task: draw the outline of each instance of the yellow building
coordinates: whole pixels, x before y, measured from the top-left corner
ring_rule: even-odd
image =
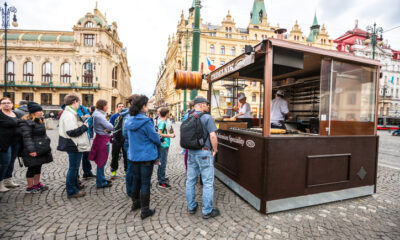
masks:
[[[317,20],[316,15],[310,29],[310,33],[308,37],[304,36],[303,32],[296,21],[290,32],[279,35],[276,30],[281,29],[280,26],[272,26],[268,21],[263,0],[254,0],[254,3],[250,18],[250,22],[247,28],[238,28],[229,11],[219,26],[201,21],[200,28],[201,33],[200,38],[200,67],[205,74],[209,73],[207,62],[207,56],[217,68],[244,52],[245,45],[255,45],[264,39],[271,38],[281,38],[302,44],[329,49],[334,49],[333,41],[331,40],[324,26],[320,27]],[[174,90],[173,79],[174,70],[179,69],[184,70],[187,60],[187,70],[191,71],[192,51],[192,36],[191,32],[194,25],[194,12],[190,12],[188,18],[186,19],[182,10],[181,17],[177,27],[177,31],[168,40],[168,49],[165,58],[160,67],[155,92],[156,102],[156,106],[167,106],[171,109],[171,113],[179,118],[182,117],[184,90]],[[258,113],[259,109],[259,100],[260,88],[259,84],[253,83],[245,89],[245,93],[254,113]],[[217,86],[213,93],[222,96],[230,95],[223,86]],[[206,96],[206,92],[199,90],[199,95]],[[187,99],[190,100],[190,91],[187,91]],[[204,85],[205,90],[208,85]]]
[[[14,103],[18,104],[20,100],[34,101],[44,105],[44,109],[59,109],[65,95],[74,92],[82,97],[82,105],[87,106],[93,106],[98,99],[106,99],[109,103],[109,111],[115,111],[115,105],[119,102],[125,102],[132,92],[130,79],[131,75],[127,60],[127,50],[119,39],[117,23],[108,24],[106,19],[96,7],[93,14],[88,13],[73,26],[73,31],[58,31],[24,30],[12,29],[7,32],[7,95],[11,97]],[[4,66],[4,52],[5,38],[3,30],[0,36],[1,41],[0,52],[0,66]],[[4,67],[0,67],[0,90],[4,93]]]

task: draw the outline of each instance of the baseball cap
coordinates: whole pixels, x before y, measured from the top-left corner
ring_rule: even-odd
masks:
[[[276,94],[283,96],[284,96],[284,91],[282,90],[278,90]]]
[[[194,100],[194,105],[202,103],[208,103],[209,105],[209,102],[206,98],[202,97],[196,97]]]
[[[244,93],[239,93],[238,98],[238,100],[243,100],[241,99],[246,98],[246,97]]]

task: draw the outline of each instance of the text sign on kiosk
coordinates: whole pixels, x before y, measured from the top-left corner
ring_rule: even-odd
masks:
[[[253,52],[252,54],[248,55],[242,55],[236,59],[235,59],[223,66],[216,70],[210,74],[210,81],[213,81],[222,77],[230,74],[237,71],[246,66],[250,64],[254,63],[255,56]]]

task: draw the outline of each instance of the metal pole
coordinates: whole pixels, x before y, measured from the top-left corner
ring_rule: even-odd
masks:
[[[186,49],[185,58],[185,71],[187,71],[187,64],[188,48],[188,30],[186,30],[185,39],[185,51]],[[187,91],[185,88],[184,93],[184,113],[186,113],[187,109]]]
[[[374,23],[374,26],[372,35],[372,39],[373,55],[373,59],[375,59],[375,49],[377,41],[376,36],[376,23]]]
[[[195,18],[193,33],[193,38],[192,57],[192,67],[191,71],[199,71],[199,60],[200,40],[200,0],[195,0],[195,13],[194,20]],[[192,101],[198,94],[197,90],[191,90],[191,91],[190,97]]]
[[[4,6],[5,6],[4,11],[4,17],[3,21],[5,34],[5,55],[4,72],[4,94],[3,96],[7,97],[7,4],[5,1]]]

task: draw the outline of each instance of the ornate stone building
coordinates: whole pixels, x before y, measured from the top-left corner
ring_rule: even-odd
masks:
[[[200,40],[200,63],[204,73],[209,73],[207,65],[207,56],[217,68],[244,52],[245,45],[255,45],[264,39],[281,37],[286,40],[318,47],[329,49],[333,49],[333,41],[331,40],[324,26],[320,27],[315,14],[309,37],[305,36],[302,30],[296,21],[290,32],[279,35],[276,30],[282,28],[278,25],[273,27],[268,21],[267,14],[263,0],[254,0],[253,8],[251,12],[249,25],[245,28],[238,27],[229,12],[223,20],[220,25],[214,25],[210,23],[204,23],[201,18],[200,31],[201,31]],[[155,91],[156,103],[157,106],[167,106],[171,109],[171,113],[178,117],[182,116],[184,94],[184,90],[175,90],[173,84],[173,74],[176,69],[183,69],[191,70],[192,52],[192,31],[194,23],[194,12],[190,12],[188,18],[185,18],[183,11],[181,17],[178,23],[176,33],[169,37],[168,42],[168,49],[164,60],[161,64]],[[256,114],[259,110],[259,103],[260,87],[255,82],[252,86],[246,87],[245,92],[247,96],[247,101],[251,104],[252,110]],[[227,93],[225,88],[221,86],[214,89],[216,94],[223,95]],[[204,91],[199,91],[199,95],[207,96]],[[187,99],[190,99],[190,91],[187,91]]]
[[[38,102],[43,105],[45,109],[59,109],[65,95],[74,92],[82,97],[82,104],[86,106],[93,106],[98,99],[106,99],[109,103],[109,111],[113,111],[117,102],[125,102],[132,92],[130,79],[131,75],[127,59],[127,50],[123,45],[118,36],[118,27],[116,21],[109,25],[104,15],[96,8],[93,13],[88,13],[73,26],[73,31],[58,31],[24,30],[12,29],[7,32],[7,95],[11,97],[16,105],[22,99]],[[1,41],[0,50],[0,89],[4,93],[4,30],[0,36]]]

